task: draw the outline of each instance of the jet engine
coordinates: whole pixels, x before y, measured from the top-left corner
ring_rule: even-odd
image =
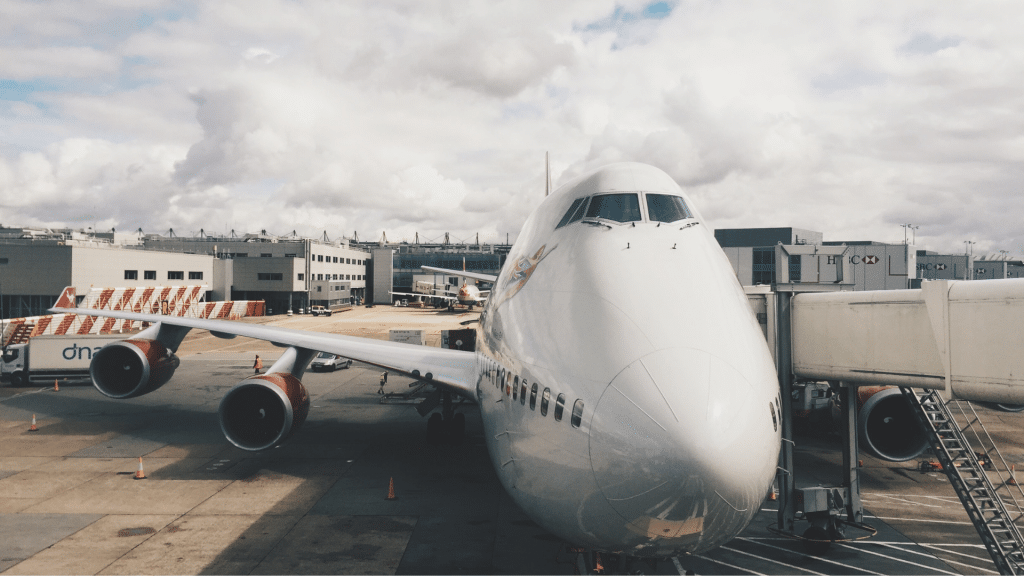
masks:
[[[875,456],[887,461],[898,462],[910,460],[918,456],[928,448],[928,440],[899,389],[890,387],[858,387],[860,441],[862,446]]]
[[[981,405],[998,411],[1016,413],[1024,411],[1024,405],[999,403],[981,402],[977,403]]]
[[[307,417],[310,406],[309,395],[299,379],[288,373],[273,373],[254,376],[242,381],[230,390],[220,404],[219,413],[222,430],[229,441],[236,446],[246,450],[257,451],[272,447],[288,437],[293,430],[298,429]]]
[[[108,344],[95,353],[90,365],[90,374],[95,387],[103,394],[109,397],[119,399],[130,398],[143,395],[158,389],[170,379],[180,362],[177,356],[160,341],[146,339],[129,339]]]

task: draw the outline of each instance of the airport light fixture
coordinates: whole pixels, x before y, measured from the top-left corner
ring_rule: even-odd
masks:
[[[904,229],[904,244],[907,246],[908,242],[907,233],[909,229],[912,233],[912,239],[911,244],[916,245],[916,230],[920,227],[909,223],[901,224]]]

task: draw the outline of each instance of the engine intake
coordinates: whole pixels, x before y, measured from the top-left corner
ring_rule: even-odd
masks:
[[[221,402],[219,411],[222,430],[229,441],[240,449],[256,451],[272,447],[287,438],[293,430],[298,429],[307,417],[310,405],[308,393],[297,377],[287,373],[275,373],[254,376],[242,381],[230,390]]]
[[[90,364],[90,373],[94,386],[103,394],[111,398],[122,399],[134,397],[149,393],[157,389],[167,382],[173,375],[180,362],[177,356],[159,341],[144,339],[128,339],[107,344],[95,354]]]
[[[910,460],[918,456],[928,448],[927,439],[904,397],[898,388],[874,387],[860,387],[858,391],[858,400],[861,404],[859,415],[860,439],[862,445],[872,454],[887,461],[898,462]]]

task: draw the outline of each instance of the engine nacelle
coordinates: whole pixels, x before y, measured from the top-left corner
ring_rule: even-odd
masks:
[[[976,403],[988,408],[1003,412],[1018,413],[1024,411],[1024,405],[999,403],[983,402]]]
[[[928,448],[928,441],[909,405],[898,388],[882,387],[858,387],[860,441],[862,446],[875,456],[887,461],[898,462],[910,460],[918,456]]]
[[[109,397],[119,399],[129,398],[143,395],[158,389],[172,377],[180,362],[175,354],[159,341],[146,339],[128,339],[107,344],[95,354],[90,364],[90,373],[94,386],[103,394]]]
[[[293,430],[298,429],[307,417],[310,405],[308,393],[297,377],[287,373],[275,373],[254,376],[242,381],[230,390],[221,402],[219,411],[222,430],[229,441],[240,449],[256,451],[272,447],[287,438]]]

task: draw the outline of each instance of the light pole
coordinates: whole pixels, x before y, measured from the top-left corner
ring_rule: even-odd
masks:
[[[973,246],[977,242],[969,240],[965,240],[965,257],[966,262],[965,273],[965,280],[969,280],[973,278],[973,266],[971,260],[971,256],[973,253]]]
[[[912,232],[913,236],[913,240],[909,243],[916,244],[916,230],[920,227],[909,223],[906,223],[899,225],[904,228],[904,244],[907,245],[908,241],[907,233],[908,235],[908,230]]]

